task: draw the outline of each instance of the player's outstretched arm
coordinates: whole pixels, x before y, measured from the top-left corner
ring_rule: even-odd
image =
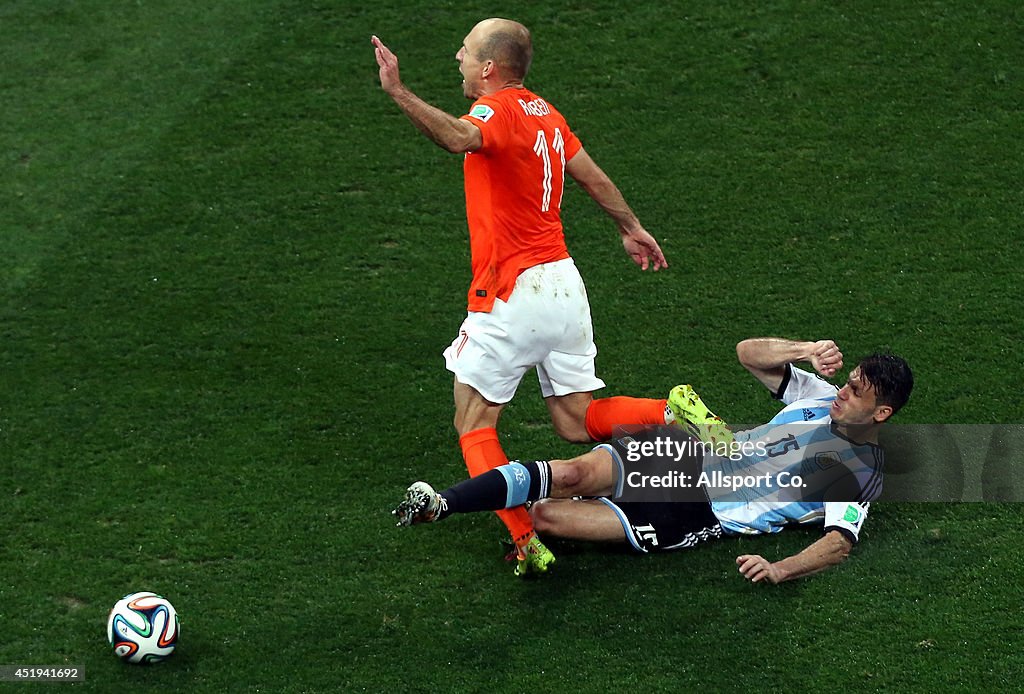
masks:
[[[644,229],[615,184],[592,159],[582,147],[566,164],[566,170],[573,178],[617,224],[627,253],[642,270],[650,268],[655,271],[668,267],[666,259],[656,240]]]
[[[773,563],[758,555],[742,555],[735,558],[739,572],[746,578],[754,583],[766,581],[775,584],[814,574],[841,563],[845,560],[852,548],[852,543],[848,538],[838,531],[833,530],[797,554]]]
[[[375,55],[379,68],[379,74],[382,88],[396,103],[410,120],[419,130],[436,144],[453,153],[462,153],[475,150],[482,146],[482,136],[479,129],[471,123],[455,117],[423,101],[404,85],[400,79],[398,57],[376,36],[372,36],[371,41],[375,48]]]
[[[795,341],[778,338],[754,338],[744,340],[737,345],[737,356],[741,364],[773,392],[777,392],[785,375],[785,366],[792,363],[807,362],[822,376],[831,377],[843,366],[842,353],[833,340],[805,341]]]

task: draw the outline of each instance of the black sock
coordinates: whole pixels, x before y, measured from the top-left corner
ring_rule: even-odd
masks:
[[[551,471],[550,464],[546,461],[529,461],[521,464],[527,469],[530,476],[530,485],[528,495],[530,501],[546,498],[550,495]]]
[[[465,513],[497,510],[521,505],[526,502],[548,497],[550,490],[550,464],[546,461],[529,461],[525,463],[512,461],[507,465],[499,467],[459,483],[440,492],[447,505],[439,512],[439,520],[455,513]]]

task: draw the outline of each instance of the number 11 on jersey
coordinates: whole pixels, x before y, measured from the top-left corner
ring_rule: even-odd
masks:
[[[543,174],[541,212],[548,212],[550,208],[552,189],[552,178],[553,174],[550,154],[546,136],[543,130],[538,130],[534,150],[537,155],[543,160],[544,169]],[[560,164],[559,177],[561,185],[558,201],[555,205],[559,210],[564,190],[565,155],[563,138],[559,129],[555,128],[550,149],[554,150],[559,157]]]

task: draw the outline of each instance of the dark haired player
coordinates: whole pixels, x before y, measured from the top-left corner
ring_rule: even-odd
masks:
[[[798,471],[814,465],[840,463],[858,482],[858,493],[835,501],[780,497],[778,488],[743,489],[744,498],[729,497],[698,502],[620,502],[608,498],[621,486],[628,452],[626,439],[618,439],[571,460],[515,462],[437,493],[424,482],[413,483],[395,512],[401,526],[443,519],[452,514],[492,509],[534,501],[531,511],[538,532],[573,539],[629,543],[641,553],[686,547],[723,535],[775,533],[792,524],[823,524],[825,535],[797,554],[773,563],[758,555],[742,555],[735,559],[740,572],[749,580],[776,583],[812,574],[842,562],[858,539],[870,502],[880,495],[883,459],[877,440],[878,429],[908,401],[913,385],[912,371],[902,357],[877,353],[861,360],[840,389],[813,373],[794,367],[794,363],[807,361],[820,376],[831,377],[842,367],[842,355],[834,341],[798,342],[776,338],[756,338],[737,344],[738,361],[786,405],[766,425],[734,434],[737,442],[757,443],[759,452],[738,461],[710,454],[697,462],[705,470],[734,470],[757,464],[770,464],[774,470]]]

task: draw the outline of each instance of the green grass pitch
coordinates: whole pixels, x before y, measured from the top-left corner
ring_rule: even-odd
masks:
[[[499,555],[500,524],[490,514],[402,532],[387,514],[408,483],[420,477],[445,484],[465,476],[452,428],[451,380],[439,355],[462,321],[469,273],[460,163],[419,136],[379,88],[369,36],[377,33],[397,52],[405,81],[425,99],[455,114],[465,109],[454,54],[475,20],[510,13],[534,30],[535,64],[527,83],[559,108],[665,249],[671,269],[645,276],[628,263],[609,220],[577,189],[568,190],[563,208],[570,247],[588,283],[607,392],[655,396],[689,381],[730,421],[764,421],[774,406],[735,362],[734,342],[756,334],[835,339],[850,357],[887,345],[910,359],[919,382],[903,423],[1020,424],[1021,287],[1024,11],[1016,0],[872,2],[527,3],[504,12],[487,3],[238,2],[8,0],[0,12],[0,532],[0,665],[78,665],[86,670],[80,691],[527,691],[1008,690],[1024,671],[1019,641],[1021,506],[989,503],[877,505],[849,562],[821,576],[778,587],[749,585],[733,569],[739,552],[782,558],[814,540],[800,530],[651,558],[579,544],[556,544],[557,572],[539,582],[517,582]],[[168,595],[182,616],[180,649],[168,662],[146,669],[117,663],[103,637],[107,610],[121,595],[138,589]],[[530,376],[502,421],[502,443],[513,458],[565,457],[583,449],[556,440]]]

